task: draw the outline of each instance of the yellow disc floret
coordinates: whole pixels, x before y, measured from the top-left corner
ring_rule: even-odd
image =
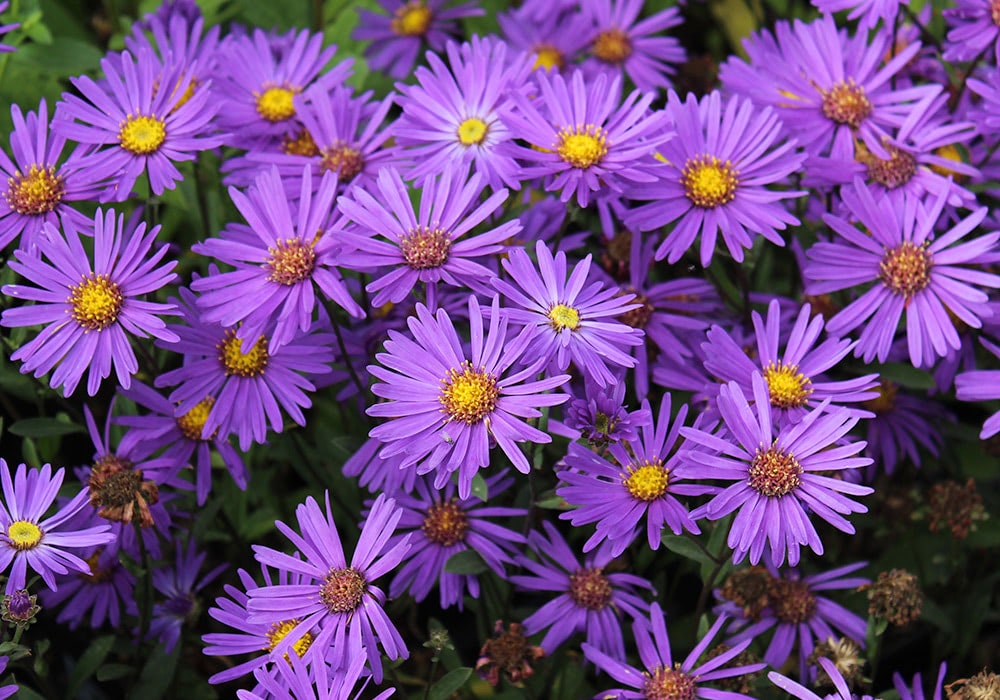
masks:
[[[412,0],[396,10],[390,22],[390,28],[396,34],[402,36],[422,36],[428,31],[433,17],[433,11],[420,0]]]
[[[620,29],[613,28],[608,30],[600,32],[594,40],[592,50],[596,58],[614,65],[621,65],[632,54],[632,46],[628,35]]]
[[[256,103],[256,110],[262,118],[272,123],[288,120],[296,114],[293,100],[297,90],[287,87],[272,86],[265,89],[263,93],[255,93]]]
[[[246,341],[237,338],[235,329],[227,329],[223,339],[218,345],[219,359],[225,369],[227,375],[234,375],[242,377],[253,377],[264,373],[269,360],[269,354],[267,350],[268,339],[262,334],[249,349],[245,350]]]
[[[565,329],[572,330],[576,330],[580,324],[580,316],[578,310],[572,307],[562,304],[556,304],[548,313],[548,318],[551,326],[557,331],[561,331]]]
[[[804,405],[813,391],[810,380],[798,371],[797,365],[793,364],[785,365],[780,361],[776,363],[770,362],[764,369],[764,378],[767,384],[771,405],[778,408],[795,408]]]
[[[23,551],[35,548],[40,543],[43,533],[37,524],[23,520],[16,520],[9,525],[7,534],[11,545],[18,551]]]
[[[933,262],[932,257],[925,245],[917,245],[908,241],[894,248],[886,250],[879,265],[879,276],[884,285],[896,294],[903,296],[907,303],[915,295],[930,285],[930,273]]]
[[[439,399],[443,410],[448,416],[446,420],[459,420],[471,425],[479,422],[493,411],[496,406],[499,395],[499,389],[496,378],[483,368],[475,369],[467,359],[461,364],[459,369],[452,368],[441,381],[442,387]]]
[[[197,441],[203,440],[203,432],[208,417],[215,402],[214,397],[206,397],[185,414],[175,419],[178,427],[182,434],[190,440]]]
[[[458,127],[457,133],[460,143],[466,146],[476,145],[482,143],[485,139],[488,132],[488,124],[480,118],[470,117],[461,122]]]
[[[661,460],[655,459],[627,467],[627,473],[622,475],[624,485],[632,497],[640,501],[651,502],[663,496],[667,491],[669,483],[669,470],[665,468]]]
[[[106,275],[92,273],[84,276],[79,284],[70,287],[70,295],[66,302],[72,307],[70,312],[75,321],[87,331],[102,331],[116,321],[122,309],[124,299],[119,286]]]
[[[298,618],[285,621],[277,622],[273,623],[270,629],[266,634],[268,643],[264,650],[271,651],[301,622]],[[297,656],[302,658],[313,642],[313,635],[308,632],[291,646]],[[289,660],[286,654],[286,660]]]
[[[687,160],[682,172],[680,182],[688,199],[696,206],[703,208],[713,208],[729,203],[734,199],[739,182],[738,174],[729,160],[723,162],[714,156],[702,155]]]
[[[823,99],[821,109],[824,115],[835,123],[845,125],[855,129],[872,113],[872,102],[868,99],[865,89],[857,84],[852,78],[846,81],[839,81],[828,90],[820,90]]]
[[[54,166],[44,167],[36,164],[31,166],[25,174],[17,170],[12,177],[8,178],[8,188],[5,198],[10,208],[18,214],[33,216],[45,214],[54,210],[61,201],[65,191],[64,181],[56,174]]]
[[[558,131],[558,143],[553,148],[562,160],[579,169],[585,169],[599,164],[608,153],[607,134],[601,127],[591,124],[571,128],[565,127]]]
[[[118,136],[121,147],[125,150],[136,155],[146,155],[156,152],[166,140],[166,125],[164,121],[155,116],[131,115],[120,123]]]
[[[546,70],[559,69],[563,66],[564,60],[562,52],[552,45],[539,45],[534,48],[536,59],[532,69],[544,68]]]

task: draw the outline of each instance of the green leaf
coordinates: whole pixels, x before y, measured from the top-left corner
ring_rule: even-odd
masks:
[[[162,652],[163,647],[157,647],[156,651],[152,654],[143,668],[140,676],[129,697],[137,700],[160,700],[170,688],[175,673],[179,658],[182,644],[177,644],[169,654],[164,656]]]
[[[452,555],[445,564],[444,571],[448,573],[466,575],[478,575],[487,571],[487,567],[481,556],[476,552],[472,550],[465,550]]]
[[[8,430],[13,434],[21,437],[32,438],[37,438],[59,436],[75,433],[83,432],[83,428],[66,420],[60,420],[56,418],[29,418],[14,422]]]
[[[934,379],[932,374],[918,369],[907,363],[886,363],[879,368],[881,377],[890,380],[898,385],[913,389],[927,390],[934,388]]]
[[[668,549],[686,558],[696,562],[701,566],[713,568],[716,566],[716,562],[701,548],[688,537],[667,533],[662,536],[662,542]]]
[[[486,482],[481,473],[476,473],[472,479],[471,488],[471,493],[484,502],[486,502],[488,498],[488,487]]]
[[[114,680],[128,676],[134,673],[134,668],[126,664],[114,663],[109,663],[99,668],[96,672],[95,677],[98,681],[103,682]]]
[[[68,682],[66,696],[68,700],[78,697],[78,691],[86,679],[92,676],[102,664],[112,648],[115,640],[114,635],[106,635],[97,638],[91,642],[76,664]]]
[[[461,667],[446,674],[431,687],[428,696],[429,700],[446,700],[455,692],[464,685],[471,675],[473,669],[468,667]]]
[[[60,38],[60,40],[50,45],[38,44],[28,44],[21,46],[17,52],[12,54],[11,63],[16,65],[29,66],[46,74],[57,77],[69,77],[96,70],[104,53],[88,42],[71,38]]]

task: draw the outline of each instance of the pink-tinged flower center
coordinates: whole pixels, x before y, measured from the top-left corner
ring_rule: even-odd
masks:
[[[772,581],[772,586],[769,598],[771,606],[776,618],[782,623],[791,624],[798,624],[806,622],[812,618],[816,611],[817,603],[815,596],[809,591],[808,584],[802,581],[777,579]]]
[[[322,157],[320,165],[321,171],[331,171],[336,173],[340,181],[345,182],[351,181],[363,170],[365,162],[362,152],[344,141],[337,141],[322,151]]]
[[[647,679],[644,683],[642,689],[646,700],[695,700],[697,687],[695,679],[680,670],[679,664],[672,668],[657,666],[651,673],[647,673]]]
[[[596,611],[604,609],[610,602],[613,591],[610,583],[604,574],[602,568],[589,568],[578,570],[570,575],[569,596],[578,607]]]
[[[687,160],[681,175],[680,182],[688,199],[696,206],[703,208],[713,208],[727,204],[734,199],[739,184],[738,173],[729,161],[722,162],[715,156],[701,155]]]
[[[868,400],[863,403],[863,407],[879,415],[882,415],[890,412],[894,409],[898,390],[898,386],[890,380],[885,379],[881,379],[877,389],[878,395],[876,398]]]
[[[872,113],[872,106],[864,88],[860,86],[852,78],[845,81],[839,81],[826,91],[821,90],[823,99],[821,108],[824,116],[838,124],[846,125],[855,129]]]
[[[499,390],[496,377],[483,368],[476,370],[467,359],[461,364],[460,369],[451,368],[441,381],[442,387],[439,399],[444,411],[448,416],[447,420],[459,420],[471,425],[482,420],[495,409],[499,395]]]
[[[605,62],[615,65],[621,65],[632,54],[632,46],[628,35],[617,27],[599,33],[593,44],[592,51],[597,58]]]
[[[890,156],[887,160],[879,158],[870,152],[863,142],[857,141],[855,152],[855,160],[865,165],[869,179],[889,189],[893,189],[908,183],[916,173],[917,163],[913,155],[897,147],[885,143],[884,147]]]
[[[296,114],[294,103],[294,97],[298,90],[288,87],[273,86],[265,89],[263,93],[255,93],[255,104],[257,113],[264,119],[273,123],[288,120]]]
[[[562,52],[557,48],[551,45],[546,44],[536,46],[533,50],[536,55],[536,59],[532,69],[544,68],[545,70],[558,69],[562,67],[564,60]]]
[[[452,241],[445,230],[438,228],[429,228],[425,226],[419,226],[412,229],[400,239],[400,247],[405,263],[413,269],[418,270],[433,269],[441,266],[447,261]]]
[[[236,329],[227,329],[222,341],[216,346],[219,351],[219,359],[225,369],[227,376],[253,377],[263,374],[269,361],[269,354],[267,350],[267,338],[262,334],[250,348],[245,350],[245,341],[236,337]]]
[[[477,145],[483,142],[488,134],[489,126],[484,120],[474,117],[470,117],[460,123],[457,130],[457,135],[461,144],[467,146]]]
[[[930,271],[933,263],[931,254],[927,250],[925,246],[919,246],[911,242],[905,242],[894,248],[886,250],[879,265],[879,277],[885,286],[895,293],[904,297],[907,302],[915,295],[925,289],[930,284]]]
[[[656,459],[632,465],[627,468],[627,473],[623,475],[623,483],[631,496],[639,501],[650,502],[663,496],[667,491],[669,483],[669,470],[663,464],[662,460]]]
[[[122,309],[124,299],[119,286],[106,275],[90,273],[84,276],[79,284],[70,287],[70,295],[66,302],[72,307],[70,313],[79,326],[88,331],[102,331],[116,321]]]
[[[801,482],[802,467],[794,456],[773,446],[768,448],[759,448],[751,463],[748,473],[748,485],[762,495],[769,497],[782,497],[791,493],[798,488]]]
[[[325,578],[320,590],[319,596],[322,603],[333,613],[348,613],[354,611],[361,603],[367,588],[367,583],[362,573],[351,567],[337,569],[331,569]]]
[[[557,331],[561,331],[567,329],[572,331],[577,329],[580,324],[580,316],[578,310],[570,306],[562,304],[557,304],[552,307],[547,315],[551,326]]]
[[[427,511],[421,529],[428,540],[443,547],[450,547],[464,540],[468,526],[467,514],[452,500],[445,502],[435,503]]]
[[[396,10],[390,22],[390,28],[396,34],[402,36],[422,36],[427,32],[433,17],[433,11],[420,0],[413,0],[402,7]]]
[[[5,198],[10,208],[20,215],[35,216],[49,213],[59,205],[65,192],[64,182],[52,166],[43,167],[36,164],[31,166],[26,174],[16,171],[13,177],[8,178],[8,188]]]
[[[268,279],[281,285],[292,286],[310,278],[315,267],[316,255],[313,244],[308,244],[297,238],[278,239],[276,245],[268,249],[270,257],[265,266],[269,270]]]
[[[785,365],[780,360],[777,364],[770,362],[764,369],[763,375],[768,387],[771,406],[784,409],[801,407],[805,404],[812,393],[811,380],[798,371],[796,364]]]
[[[37,524],[24,520],[17,520],[12,522],[8,527],[7,534],[10,545],[17,551],[25,551],[35,548],[40,543],[43,533]]]
[[[285,621],[277,622],[273,623],[266,635],[268,643],[263,649],[265,651],[272,651],[301,621],[297,619],[293,619]],[[313,635],[308,632],[292,645],[292,648],[298,657],[302,658],[311,645],[314,639]],[[284,656],[288,661],[288,655]]]
[[[315,157],[320,155],[320,151],[310,132],[305,129],[303,129],[293,136],[285,136],[282,141],[281,149],[284,154],[295,155],[310,157]]]
[[[181,416],[175,418],[176,423],[180,431],[188,439],[194,441],[200,441],[204,440],[203,435],[204,427],[208,417],[215,402],[215,398],[208,396],[197,404],[190,410]]]
[[[166,125],[164,121],[155,116],[131,115],[120,123],[118,136],[121,147],[135,155],[147,155],[157,151],[166,140]]]
[[[560,158],[575,168],[585,169],[600,163],[608,151],[607,144],[607,134],[601,127],[591,124],[571,128],[565,127],[561,128],[557,134],[558,142],[554,149]]]

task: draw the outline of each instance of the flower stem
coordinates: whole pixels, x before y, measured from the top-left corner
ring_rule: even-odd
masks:
[[[136,588],[137,593],[141,591],[141,596],[137,601],[139,612],[139,643],[145,640],[149,632],[151,622],[153,594],[151,571],[151,560],[144,540],[141,523],[137,520],[132,520],[134,526],[139,548],[141,567],[141,580]]]

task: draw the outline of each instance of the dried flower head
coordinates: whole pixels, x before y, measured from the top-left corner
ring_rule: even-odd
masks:
[[[869,614],[886,619],[894,626],[904,626],[918,619],[922,610],[923,596],[917,577],[904,569],[894,569],[880,573],[875,583],[867,586],[869,598]]]
[[[1000,696],[1000,676],[985,669],[971,678],[956,680],[945,687],[947,700],[992,700]]]
[[[765,567],[759,566],[751,566],[736,571],[729,576],[720,590],[722,597],[735,603],[743,608],[743,613],[746,618],[754,621],[759,620],[763,611],[770,603],[770,597],[772,586],[772,577]]]
[[[505,631],[502,621],[498,620],[495,625],[494,636],[487,640],[483,646],[475,667],[479,676],[494,686],[498,685],[501,672],[510,683],[519,683],[535,674],[531,663],[544,657],[545,653],[541,647],[530,645],[520,623],[510,623]]]
[[[827,689],[834,686],[834,681],[822,666],[818,665],[818,658],[830,659],[845,681],[852,689],[857,690],[860,682],[864,681],[863,672],[866,661],[860,654],[862,648],[854,641],[843,637],[836,639],[831,637],[815,646],[808,660],[809,665],[818,666],[817,674],[814,684],[817,688]]]
[[[935,533],[943,529],[949,531],[954,539],[963,540],[967,537],[975,522],[985,519],[985,514],[982,497],[978,494],[974,480],[970,477],[964,486],[955,481],[950,480],[938,483],[931,487],[927,497],[930,530]]]
[[[761,673],[757,671],[743,674],[743,675],[720,678],[712,682],[711,686],[723,690],[740,694],[748,694],[757,679],[761,677]],[[763,659],[747,648],[718,668],[723,669],[758,665]],[[717,645],[709,650],[706,655],[706,660],[711,660],[729,651],[732,647],[724,643]]]

